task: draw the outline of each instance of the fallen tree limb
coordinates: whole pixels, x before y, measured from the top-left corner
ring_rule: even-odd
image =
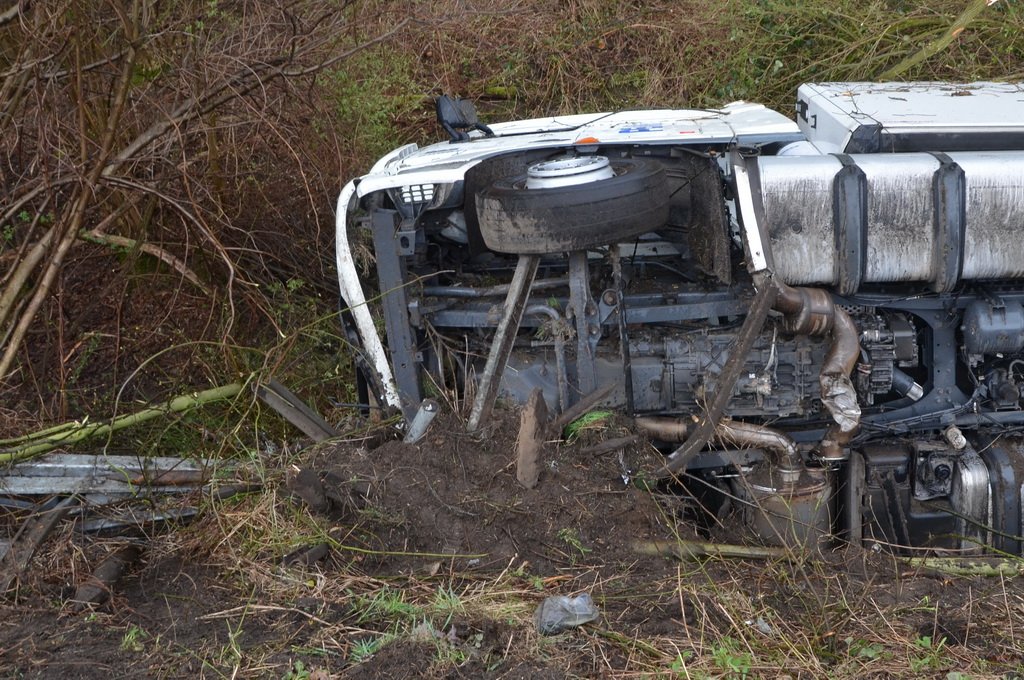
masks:
[[[632,435],[630,436],[622,437],[608,440],[586,448],[580,451],[580,455],[600,455],[613,452],[635,444],[643,439],[638,435]]]
[[[5,450],[0,450],[0,463],[10,463],[28,459],[60,447],[71,445],[92,437],[105,435],[167,414],[183,412],[202,405],[231,398],[239,394],[242,388],[240,382],[227,385],[187,395],[182,395],[160,405],[147,408],[132,414],[123,415],[106,422],[91,422],[85,421],[66,424],[45,430],[38,438],[30,436],[19,445]]]
[[[984,576],[988,577],[999,576],[1007,577],[1024,575],[1024,561],[1001,558],[982,558],[966,559],[959,557],[906,557],[899,560],[912,568],[949,575],[964,576]]]
[[[747,559],[783,559],[794,561],[800,556],[790,550],[774,547],[750,546],[681,540],[652,540],[633,542],[633,549],[643,555],[673,557],[682,560],[698,559],[709,557]]]
[[[619,382],[612,382],[594,391],[566,410],[551,422],[548,430],[560,436],[563,430],[567,425],[580,417],[595,407],[598,403],[611,394],[614,389],[619,386]]]

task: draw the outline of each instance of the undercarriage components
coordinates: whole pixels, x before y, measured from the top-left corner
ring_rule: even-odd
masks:
[[[822,404],[832,416],[832,422],[821,441],[817,454],[822,460],[835,461],[846,458],[844,447],[858,430],[861,412],[850,376],[860,352],[858,332],[849,315],[840,307],[832,302],[831,296],[823,290],[791,287],[779,283],[780,290],[775,307],[784,313],[786,325],[792,332],[813,335],[830,334],[831,345],[822,365],[819,377]]]
[[[969,354],[980,355],[1002,353],[1015,353],[1024,349],[1024,306],[1019,301],[973,300],[964,311],[962,328],[965,346]]]
[[[421,401],[435,386],[473,401],[469,429],[480,429],[494,403],[544,399],[560,419],[579,416],[580,406],[622,409],[666,457],[658,475],[663,483],[700,498],[717,520],[737,522],[762,541],[809,549],[821,539],[841,537],[891,550],[1024,550],[1024,447],[1017,433],[1024,431],[1024,253],[1018,242],[1024,220],[1024,102],[1016,85],[844,83],[801,87],[807,99],[797,123],[755,104],[731,104],[714,110],[617,112],[498,124],[425,149],[402,146],[344,189],[338,203],[338,283],[351,315],[361,370],[378,406],[412,420]],[[370,229],[375,252],[376,293],[365,293],[353,256],[359,229]]]
[[[832,509],[832,487],[826,474],[822,469],[804,471],[794,479],[787,478],[772,466],[763,463],[755,466],[753,471],[737,479],[733,485],[736,495],[744,502],[741,511],[746,527],[758,540],[773,545],[812,550],[830,539],[833,514]]]
[[[781,472],[781,476],[791,482],[804,468],[803,461],[794,441],[781,432],[762,425],[727,419],[719,422],[714,430],[714,437],[727,444],[766,449],[773,467]],[[698,420],[680,419],[657,417],[640,417],[633,420],[637,429],[651,437],[666,442],[682,442],[687,440]]]
[[[664,467],[656,473],[660,476],[670,476],[685,469],[691,461],[708,443],[716,430],[724,412],[739,374],[743,366],[745,356],[759,333],[776,298],[777,288],[771,285],[763,285],[757,293],[741,329],[733,352],[719,376],[712,400],[685,442],[669,456]]]
[[[536,275],[539,260],[537,256],[525,255],[519,258],[493,341],[481,379],[478,393],[475,399],[468,423],[468,430],[475,431],[489,417],[511,349],[521,321],[532,283]]]
[[[936,551],[979,552],[988,544],[1019,553],[1022,532],[1019,497],[1024,488],[1009,455],[1020,454],[1021,441],[1015,438],[993,450],[984,450],[980,456],[972,446],[957,450],[938,440],[910,446],[894,442],[869,445],[857,451],[851,461],[849,480],[844,501],[852,539],[868,543],[877,542],[888,548],[915,546]]]

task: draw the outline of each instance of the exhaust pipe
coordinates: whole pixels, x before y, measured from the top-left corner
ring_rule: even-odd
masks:
[[[734,354],[741,349],[744,354],[763,325],[766,308],[758,305],[770,304],[771,308],[782,313],[784,330],[793,334],[831,335],[831,344],[819,376],[822,403],[833,419],[815,453],[824,461],[841,461],[847,457],[843,450],[859,429],[861,413],[853,384],[849,377],[860,353],[859,340],[856,327],[849,315],[833,301],[829,293],[820,289],[790,286],[773,278],[766,278],[762,283],[750,313],[741,330],[741,342],[737,342],[719,381],[716,394],[705,416],[684,443],[672,454],[658,473],[660,477],[671,476],[682,470],[718,431],[725,408],[745,357]],[[755,318],[755,308],[762,313]]]
[[[847,459],[844,449],[859,428],[861,411],[850,375],[860,354],[859,337],[855,324],[845,311],[833,302],[830,294],[822,289],[794,288],[780,282],[775,282],[779,290],[774,308],[784,314],[784,329],[794,334],[820,335],[831,334],[831,344],[819,376],[821,400],[833,420],[816,450],[816,455],[824,461],[833,462]]]
[[[755,448],[763,448],[769,452],[769,459],[774,467],[784,473],[798,473],[804,468],[803,461],[793,440],[782,432],[762,425],[727,419],[718,422],[715,431],[715,436],[724,443]],[[645,434],[663,441],[676,442],[684,442],[694,425],[684,419],[678,419],[663,417],[638,417],[633,420],[636,428]]]

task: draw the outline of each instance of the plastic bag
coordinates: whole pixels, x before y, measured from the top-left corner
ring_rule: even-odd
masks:
[[[538,631],[543,635],[553,635],[594,620],[598,617],[599,612],[591,597],[587,592],[575,597],[561,596],[552,596],[547,598],[541,603],[536,612],[534,618]]]

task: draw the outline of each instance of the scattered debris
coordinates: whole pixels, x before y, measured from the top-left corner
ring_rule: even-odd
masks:
[[[304,566],[308,567],[324,559],[330,553],[330,547],[328,543],[319,543],[317,544],[304,546],[293,552],[285,556],[282,560],[283,566]]]
[[[768,636],[774,636],[776,631],[763,619],[765,618],[759,616],[756,619],[744,621],[745,625],[753,627],[762,634]]]
[[[307,468],[294,468],[286,480],[286,488],[295,496],[306,504],[314,512],[323,514],[330,509],[330,502],[327,497],[323,484],[317,471]]]
[[[364,505],[368,490],[364,485],[343,478],[331,470],[319,470],[311,468],[300,468],[293,466],[286,477],[285,486],[294,498],[308,506],[312,512],[321,515],[356,510]]]
[[[7,593],[24,572],[35,553],[54,528],[72,509],[80,501],[77,497],[71,496],[61,500],[53,507],[37,513],[28,519],[20,528],[10,543],[10,548],[0,561],[0,596]]]
[[[620,451],[641,441],[642,437],[634,435],[607,440],[584,449],[579,453],[582,455],[600,455]]]
[[[82,520],[77,528],[84,533],[118,533],[128,529],[140,529],[170,522],[182,522],[190,520],[198,514],[198,508],[189,506],[163,511],[147,511],[130,506],[111,516],[100,517]]]
[[[78,587],[70,603],[72,611],[80,612],[93,606],[102,604],[108,600],[112,590],[128,566],[136,562],[141,555],[141,547],[135,543],[129,543],[112,551]]]
[[[12,495],[35,495],[100,494],[108,496],[136,496],[157,493],[177,493],[194,490],[209,481],[213,469],[212,461],[203,460],[195,461],[172,457],[145,457],[126,455],[73,454],[57,452],[40,459],[18,463],[6,469],[0,477],[0,492]]]
[[[77,529],[82,533],[126,533],[138,535],[140,528],[190,520],[198,514],[198,508],[190,505],[167,508],[154,507],[160,495],[181,498],[186,492],[211,491],[215,498],[224,498],[260,487],[247,483],[225,485],[213,490],[208,487],[213,471],[212,461],[164,457],[55,453],[9,465],[0,476],[0,492],[4,506],[31,513],[8,539],[0,539],[0,595],[7,593],[23,575],[35,553],[60,522],[74,512],[78,517]],[[81,584],[73,600],[74,612],[105,602],[111,589],[127,566],[136,561],[143,548],[133,543],[116,550],[101,563],[91,577]],[[146,507],[130,504],[130,500],[146,498]],[[90,517],[100,507],[107,516]],[[45,496],[46,500],[25,500]]]
[[[85,532],[136,530],[144,525],[191,518],[199,512],[194,506],[167,510],[122,508],[119,516],[87,519],[85,513],[90,509],[129,499],[144,497],[151,501],[155,494],[179,494],[200,490],[211,480],[213,462],[172,457],[147,457],[128,455],[73,454],[57,450],[170,414],[183,412],[208,403],[230,399],[242,390],[241,382],[199,392],[180,396],[163,403],[103,421],[82,420],[64,423],[36,432],[0,441],[0,462],[9,463],[0,474],[0,490],[2,505],[31,513],[11,537],[0,542],[0,595],[6,594],[24,573],[37,550],[58,524],[74,510],[78,510],[81,530]],[[128,564],[137,559],[140,547],[130,545],[116,551],[101,563],[91,579],[81,585],[75,599],[82,606],[101,603],[109,597],[109,590]],[[46,502],[38,502],[31,497],[47,497]]]
[[[26,460],[63,447],[67,447],[93,437],[102,436],[172,413],[180,413],[208,403],[225,400],[236,396],[241,390],[241,384],[234,383],[199,392],[180,396],[158,405],[149,407],[134,413],[115,417],[107,421],[90,422],[88,418],[51,427],[41,431],[11,439],[0,440],[0,463],[8,463]]]
[[[711,557],[722,558],[755,559],[782,559],[797,560],[804,557],[793,551],[778,547],[768,547],[724,544],[684,540],[653,540],[634,542],[634,549],[639,553],[645,555],[672,557],[683,560]]]
[[[150,531],[168,523],[182,524],[195,518],[200,511],[197,507],[189,505],[165,509],[141,509],[135,505],[125,505],[116,509],[103,508],[104,517],[88,518],[84,512],[103,504],[103,497],[87,496],[88,504],[83,504],[82,515],[78,530],[84,533],[100,533],[109,534],[132,530],[146,529]],[[219,486],[214,489],[203,487],[204,496],[208,491],[214,500],[223,500],[241,494],[259,491],[263,486],[258,483],[238,483]]]
[[[539,459],[543,449],[548,417],[547,406],[540,388],[536,388],[532,393],[522,411],[519,432],[516,443],[517,459],[516,477],[520,484],[527,488],[534,488],[539,481],[540,469]]]
[[[591,597],[587,592],[574,597],[562,596],[551,596],[544,599],[536,611],[534,619],[538,631],[543,635],[554,635],[594,620],[598,617],[599,612]]]
[[[145,526],[192,519],[199,513],[196,507],[153,508],[120,507],[110,516],[87,518],[86,511],[129,499],[145,498],[152,502],[153,496],[208,490],[221,499],[261,487],[243,483],[208,489],[214,469],[214,461],[127,455],[74,454],[55,450],[166,415],[237,396],[243,387],[239,382],[187,395],[181,395],[165,403],[105,421],[91,422],[87,419],[53,426],[38,432],[0,441],[0,462],[13,463],[0,473],[0,492],[4,506],[33,512],[12,537],[0,540],[0,594],[6,593],[22,574],[40,545],[64,517],[77,507],[80,519],[78,528],[85,533],[136,531]],[[316,442],[335,436],[339,433],[281,384],[272,378],[256,388],[257,395]],[[74,600],[81,606],[102,603],[126,565],[138,558],[139,546],[130,545],[113,552],[81,586]],[[298,495],[316,511],[326,511],[332,505],[316,472],[301,473]],[[41,504],[23,498],[41,496],[57,499]],[[310,563],[324,556],[306,555],[303,559]],[[219,471],[231,468],[221,464]]]
[[[256,387],[256,393],[258,397],[306,435],[317,442],[339,436],[339,432],[315,412],[293,393],[275,379],[270,379]]]
[[[422,401],[418,410],[410,423],[405,437],[404,442],[408,444],[413,444],[419,441],[423,437],[439,411],[439,404],[433,399],[427,398]]]

